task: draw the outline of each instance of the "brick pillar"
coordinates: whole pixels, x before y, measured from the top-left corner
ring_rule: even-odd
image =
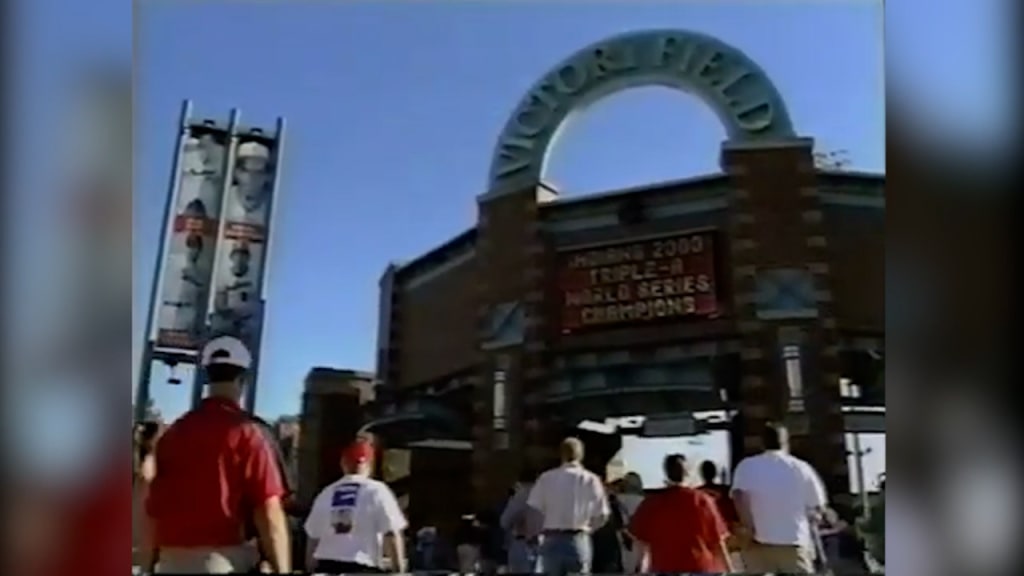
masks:
[[[316,382],[312,386],[308,384],[304,394],[300,426],[303,436],[299,451],[299,474],[298,501],[308,507],[322,488],[341,477],[340,458],[342,449],[355,438],[363,417],[358,390],[348,381],[327,382],[334,389],[328,390],[317,389]]]
[[[540,186],[495,197],[482,196],[478,202],[479,213],[477,233],[476,274],[480,353],[477,373],[474,378],[473,486],[478,506],[491,506],[504,495],[514,480],[523,457],[522,410],[526,378],[536,376],[535,358],[537,351],[532,334],[537,334],[535,307],[539,304],[535,290],[542,280],[537,274],[539,228],[537,224],[538,203],[553,194],[545,188]],[[486,349],[486,345],[493,337],[493,315],[498,306],[516,304],[523,309],[525,332],[521,343],[499,349]],[[497,446],[493,420],[494,400],[494,372],[505,367],[507,450]]]
[[[831,494],[849,492],[844,430],[839,393],[839,351],[822,212],[817,192],[811,141],[802,139],[774,146],[739,148],[723,147],[722,168],[730,175],[734,189],[730,225],[731,269],[737,325],[743,341],[741,359],[743,376],[740,391],[741,411],[745,419],[744,454],[754,453],[761,448],[760,431],[767,420],[786,421],[792,430],[794,452],[808,459],[821,475]],[[794,413],[788,409],[789,394],[781,349],[787,345],[800,346],[805,409]],[[784,283],[776,278],[796,278],[797,292],[806,294],[806,306],[800,309],[780,304],[774,309],[773,298],[757,296],[772,293],[770,287]]]
[[[557,447],[560,440],[561,431],[549,408],[544,404],[546,387],[550,376],[550,362],[549,345],[559,336],[558,301],[551,289],[556,257],[555,250],[542,233],[542,229],[538,224],[530,236],[528,247],[528,262],[526,270],[528,291],[524,298],[526,316],[523,353],[524,380],[520,406],[520,429],[522,465],[538,473],[557,461]],[[538,194],[541,199],[551,199],[556,195],[552,190],[542,189]]]

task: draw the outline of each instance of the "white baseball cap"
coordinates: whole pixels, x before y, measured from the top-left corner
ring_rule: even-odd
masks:
[[[203,349],[201,357],[202,366],[219,365],[230,365],[249,370],[252,364],[252,355],[243,342],[237,338],[230,336],[220,336],[209,341]]]

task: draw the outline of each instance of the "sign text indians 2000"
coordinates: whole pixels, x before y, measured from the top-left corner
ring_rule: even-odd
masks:
[[[714,235],[710,232],[700,232],[611,246],[567,252],[561,254],[559,275],[562,304],[562,331],[566,332],[585,327],[691,316],[711,317],[719,312],[715,283]]]

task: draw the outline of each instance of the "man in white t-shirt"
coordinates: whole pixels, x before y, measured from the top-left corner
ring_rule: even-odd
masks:
[[[810,573],[815,572],[811,522],[816,522],[827,502],[824,487],[818,475],[808,463],[788,453],[788,431],[782,425],[768,424],[763,437],[765,452],[741,461],[733,476],[732,493],[741,525],[741,532],[750,536],[751,541],[743,553],[744,569],[749,572]]]
[[[403,536],[407,522],[391,489],[384,483],[370,477],[374,451],[373,443],[365,439],[359,439],[345,449],[342,458],[343,477],[323,490],[315,500],[304,528],[309,539],[307,553],[307,569],[312,572],[334,574],[385,573],[382,559],[388,559],[388,572],[405,573],[407,568]]]

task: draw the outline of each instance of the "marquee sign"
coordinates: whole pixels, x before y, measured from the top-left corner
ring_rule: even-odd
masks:
[[[700,231],[634,242],[562,252],[559,256],[558,268],[561,327],[563,333],[571,333],[581,329],[662,320],[716,317],[719,311],[715,272],[715,235],[713,231]]]
[[[726,129],[730,141],[739,142],[790,140],[795,136],[786,107],[778,91],[761,68],[739,50],[715,38],[694,32],[674,30],[655,30],[616,36],[585,48],[552,69],[521,100],[502,131],[491,165],[488,194],[498,194],[517,191],[540,181],[548,152],[567,119],[602,97],[632,87],[660,85],[693,93],[711,107]]]

